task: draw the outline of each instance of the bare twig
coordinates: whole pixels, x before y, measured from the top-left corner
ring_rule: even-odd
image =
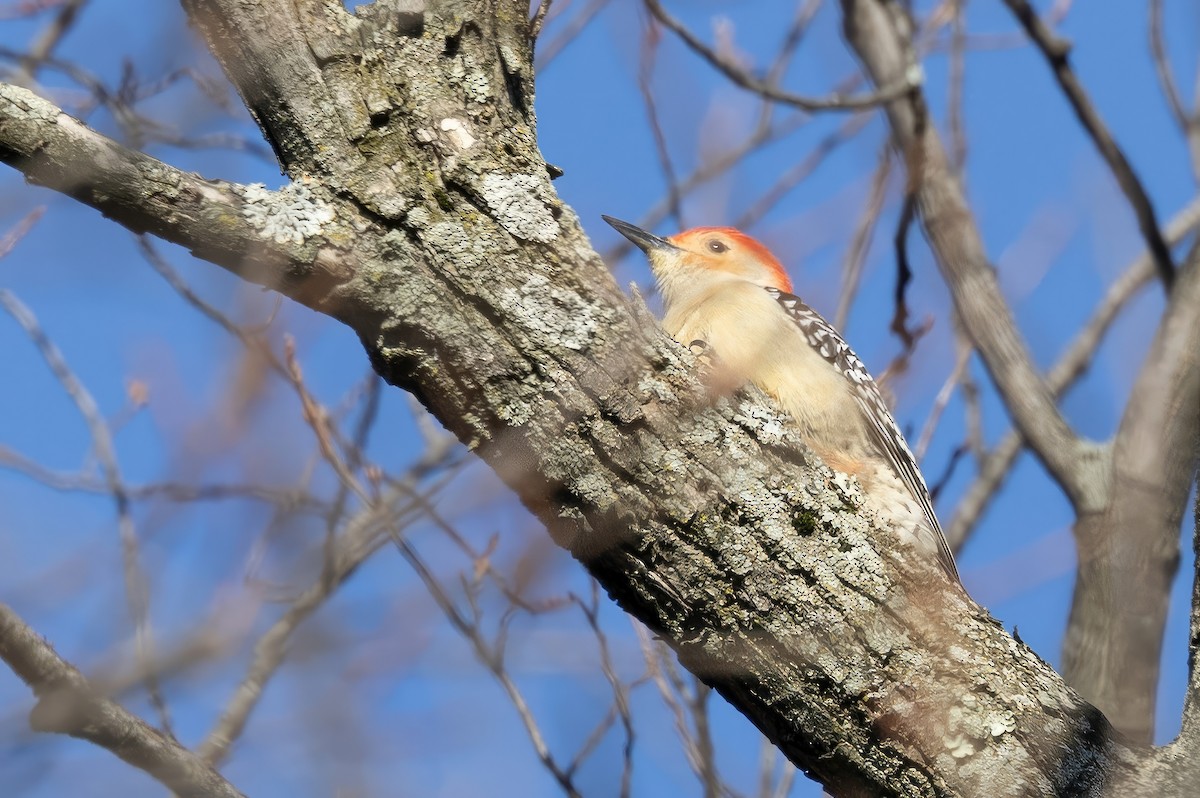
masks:
[[[289,336],[285,342],[285,359],[287,364],[289,380],[300,400],[305,421],[313,431],[323,457],[334,470],[342,484],[351,489],[366,506],[370,506],[374,501],[361,482],[355,477],[351,466],[337,449],[329,426],[327,414],[323,407],[311,396],[303,382],[302,371],[296,356],[294,339]]]
[[[115,503],[122,554],[127,603],[134,626],[139,665],[146,675],[145,684],[152,703],[158,712],[163,731],[172,737],[169,711],[156,676],[149,664],[154,659],[152,634],[150,626],[148,586],[140,565],[139,545],[131,511],[131,500],[119,469],[115,448],[109,428],[93,397],[67,363],[61,352],[45,333],[30,310],[14,295],[5,289],[0,289],[0,304],[24,330],[78,410],[88,428],[107,488]]]
[[[767,145],[780,140],[805,124],[808,115],[797,113],[782,122],[772,125],[769,116],[762,118],[757,126],[744,140],[728,150],[708,159],[680,182],[679,187],[680,194],[685,196],[697,188],[728,172],[750,155]],[[639,225],[646,229],[653,229],[670,215],[670,197],[664,197],[639,218]],[[611,261],[627,256],[633,246],[628,240],[622,237],[618,243],[604,253],[605,259]]]
[[[125,490],[130,499],[135,501],[159,498],[172,502],[185,503],[200,501],[219,501],[237,499],[251,499],[277,505],[288,510],[321,510],[325,505],[305,490],[250,484],[218,484],[192,485],[173,482],[155,482],[139,485],[125,482]],[[0,466],[20,473],[54,490],[88,493],[109,493],[109,487],[103,480],[86,473],[70,473],[51,470],[33,459],[0,445]]]
[[[242,734],[250,716],[259,703],[267,684],[283,663],[289,641],[298,627],[322,606],[368,558],[386,544],[390,530],[401,530],[421,515],[421,508],[397,492],[372,506],[364,508],[348,522],[329,555],[321,576],[295,600],[255,644],[251,664],[245,676],[225,706],[216,724],[197,749],[197,755],[211,765],[218,766],[228,757],[232,745]],[[439,488],[435,486],[429,492],[436,492]]]
[[[582,798],[570,773],[561,767],[551,752],[523,695],[504,665],[502,646],[489,643],[484,637],[478,625],[467,619],[456,606],[445,589],[410,543],[393,531],[392,538],[404,559],[412,566],[451,625],[472,645],[477,657],[500,683],[517,712],[539,760],[569,798]]]
[[[965,55],[967,47],[966,24],[966,8],[967,0],[949,0],[952,15],[948,83],[948,95],[947,116],[950,141],[951,165],[955,172],[962,178],[966,161],[967,145],[963,108],[965,77]]]
[[[906,190],[893,239],[893,246],[896,264],[896,278],[893,293],[893,314],[889,328],[901,341],[906,351],[911,351],[915,341],[915,335],[909,328],[907,322],[909,314],[907,303],[907,289],[913,274],[909,260],[907,243],[908,235],[916,214],[916,194],[911,190]]]
[[[129,764],[149,774],[175,793],[190,798],[240,798],[242,794],[205,762],[171,738],[154,729],[116,703],[97,693],[78,670],[59,656],[54,649],[7,606],[0,603],[0,657],[35,693],[39,702],[31,714],[30,723],[33,730],[66,734],[98,744]]]
[[[1096,446],[1079,438],[1064,418],[1033,361],[987,257],[982,238],[962,188],[951,170],[935,128],[927,123],[919,91],[914,101],[890,103],[886,108],[894,142],[904,155],[907,172],[920,207],[922,224],[963,326],[981,355],[1015,423],[1029,439],[1033,450],[1078,509],[1089,512],[1104,505],[1104,461],[1096,456]],[[893,14],[893,5],[873,0],[842,0],[846,37],[876,83],[886,83],[907,68],[914,58],[907,21]]]
[[[529,38],[536,41],[540,34],[548,13],[553,3],[553,0],[541,0],[536,10],[529,23]]]
[[[58,12],[51,21],[41,32],[20,60],[20,70],[12,81],[22,85],[28,85],[35,77],[42,64],[51,54],[74,24],[81,9],[88,0],[65,0]]]
[[[1196,84],[1196,102],[1190,114],[1186,109],[1170,66],[1163,34],[1163,13],[1162,0],[1150,0],[1148,5],[1150,50],[1161,89],[1167,102],[1168,108],[1188,143],[1191,156],[1193,173],[1200,182],[1200,80]]]
[[[885,145],[880,154],[866,202],[855,229],[842,266],[842,284],[834,320],[835,327],[843,332],[847,330],[850,310],[857,294],[866,260],[877,224],[880,218],[887,192],[887,186],[891,171],[892,160],[890,147]]]
[[[0,258],[4,258],[14,249],[18,242],[26,236],[45,212],[45,206],[39,206],[28,213],[0,238]]]
[[[624,736],[624,743],[622,747],[622,771],[619,793],[620,798],[629,798],[632,782],[634,744],[636,738],[629,698],[629,689],[621,680],[616,671],[607,638],[599,624],[599,605],[600,599],[598,582],[591,580],[592,591],[588,602],[577,596],[572,597],[581,610],[597,641],[601,670],[613,693],[613,706],[608,718],[620,719]],[[569,772],[574,773],[583,760],[586,745],[572,763]]]
[[[691,49],[735,84],[762,97],[780,102],[807,111],[852,111],[870,109],[904,96],[920,85],[922,77],[918,69],[906,73],[903,78],[872,93],[858,96],[849,96],[838,94],[822,98],[804,96],[783,90],[772,84],[760,79],[704,43],[677,19],[667,13],[658,0],[644,0],[649,12],[666,27],[674,32]]]
[[[191,288],[160,253],[152,240],[147,235],[137,235],[139,249],[149,264],[186,302],[239,341],[256,356],[260,357],[267,366],[279,376],[286,378],[290,375],[288,371],[268,344],[259,333],[250,331],[235,322],[224,313],[200,297]]]
[[[928,417],[913,449],[914,454],[918,461],[923,459],[944,411],[967,369],[972,351],[970,345],[959,335],[956,340],[956,354],[954,366],[936,396]]]
[[[1162,0],[1148,0],[1148,33],[1152,58],[1160,85],[1170,111],[1183,133],[1187,135],[1192,122],[1185,108],[1169,64],[1163,36],[1163,13]]]
[[[815,172],[838,148],[850,141],[862,131],[870,121],[869,114],[856,114],[826,136],[800,161],[787,170],[753,203],[746,208],[734,221],[734,226],[741,228],[751,227],[759,221],[789,193]]]
[[[536,57],[536,71],[540,76],[555,59],[592,21],[612,0],[591,0],[584,8],[576,13],[564,24],[561,32],[548,42],[544,48],[539,48]]]
[[[655,152],[667,186],[667,199],[670,215],[674,218],[677,229],[683,230],[687,225],[684,223],[678,177],[672,162],[669,149],[661,123],[653,91],[652,82],[660,37],[657,29],[652,22],[645,29],[641,42],[637,83],[643,102],[655,146]]]
[[[1109,167],[1132,207],[1161,281],[1168,290],[1175,278],[1175,268],[1172,256],[1160,230],[1152,202],[1134,171],[1091,102],[1068,61],[1070,44],[1056,36],[1045,24],[1026,0],[1003,0],[1042,53],[1051,67],[1060,86],[1080,121]]]
[[[1055,396],[1060,396],[1084,374],[1092,362],[1101,342],[1120,312],[1154,274],[1153,261],[1146,252],[1129,265],[1119,278],[1111,285],[1090,319],[1075,337],[1046,376],[1047,384]],[[996,494],[1026,442],[1018,431],[1010,431],[981,461],[978,475],[961,499],[947,528],[947,538],[953,549],[961,547]],[[1173,245],[1194,232],[1200,225],[1200,200],[1195,200],[1171,218],[1166,227],[1166,238]]]
[[[700,772],[704,798],[721,798],[721,781],[717,768],[716,757],[708,714],[708,702],[712,690],[693,675],[691,695],[688,705],[692,718],[699,760],[701,768]]]

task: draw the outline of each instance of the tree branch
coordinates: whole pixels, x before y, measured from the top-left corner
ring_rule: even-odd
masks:
[[[1082,517],[1075,529],[1080,565],[1063,649],[1063,669],[1074,685],[1107,711],[1114,723],[1134,739],[1148,743],[1152,738],[1159,665],[1172,582],[1178,569],[1180,525],[1196,472],[1200,429],[1200,246],[1193,245],[1191,257],[1179,274],[1155,336],[1136,379],[1113,444],[1112,498],[1104,512]]]
[[[1133,261],[1109,288],[1091,318],[1079,332],[1046,375],[1046,383],[1056,398],[1060,398],[1089,368],[1103,339],[1120,312],[1154,274],[1153,260],[1148,253],[1144,253]],[[954,551],[963,545],[981,516],[993,499],[1025,445],[1025,441],[1018,431],[1012,430],[983,458],[977,477],[964,493],[947,528],[947,538]],[[1200,223],[1200,199],[1196,199],[1173,217],[1166,226],[1165,233],[1168,244],[1174,246],[1195,232]]]
[[[316,235],[333,216],[333,209],[304,184],[273,193],[260,187],[205,180],[105,138],[26,89],[0,83],[0,160],[22,171],[29,181],[61,192],[95,208],[132,231],[151,233],[188,248],[195,256],[218,263],[247,280],[274,287],[307,283],[314,296],[347,279],[350,269],[339,247]]]
[[[807,111],[850,111],[874,108],[882,104],[902,97],[921,85],[923,74],[919,69],[909,70],[890,83],[884,84],[875,92],[859,96],[836,94],[822,98],[803,96],[780,89],[775,83],[760,79],[740,65],[733,62],[704,43],[681,22],[666,12],[659,0],[645,0],[647,8],[658,21],[678,36],[689,48],[737,85],[766,99],[777,101]]]
[[[986,256],[979,230],[957,179],[951,171],[935,128],[924,120],[923,102],[919,90],[914,90],[915,99],[892,102],[886,108],[896,146],[904,156],[921,213],[922,224],[965,329],[989,371],[1014,422],[1034,452],[1080,511],[1103,507],[1106,497],[1106,464],[1097,447],[1078,438],[1065,421],[1052,394],[1035,367]],[[906,29],[911,25],[898,5],[882,0],[842,0],[846,38],[877,85],[887,85],[907,69],[914,58]]]
[[[148,725],[115,702],[95,693],[84,676],[56,653],[50,645],[28,626],[6,605],[0,604],[0,656],[21,679],[32,688],[39,701],[30,716],[30,726],[36,730],[62,733],[92,742],[108,750],[127,763],[147,772],[176,794],[188,798],[241,798],[241,793],[193,753]]]
[[[191,0],[186,4],[241,91],[293,176],[312,168],[325,196],[344,198],[333,219],[300,236],[300,246],[335,240],[354,267],[348,278],[313,297],[302,283],[274,282],[353,327],[382,377],[413,392],[453,433],[483,458],[620,604],[673,647],[682,663],[751,719],[790,759],[841,795],[987,795],[998,782],[1024,794],[1098,795],[1102,784],[1130,784],[1143,757],[1112,737],[1105,718],[1067,689],[1054,671],[939,575],[935,566],[895,543],[895,534],[861,510],[861,490],[822,465],[760,393],[746,392],[713,404],[695,376],[693,360],[619,291],[568,207],[556,196],[536,144],[528,17],[512,3],[444,0],[422,14],[420,35],[366,35],[338,41],[346,53],[303,38],[291,1]],[[368,112],[365,129],[348,127],[339,105],[299,101],[324,91]],[[321,143],[339,136],[339,152],[318,151]],[[366,18],[333,15],[336,27]]]
[[[1175,276],[1175,268],[1169,248],[1163,238],[1152,203],[1136,174],[1097,112],[1068,62],[1071,45],[1056,36],[1043,22],[1026,0],[1003,0],[1051,66],[1056,79],[1078,118],[1112,172],[1118,184],[1133,208],[1139,227],[1163,284],[1169,291]]]

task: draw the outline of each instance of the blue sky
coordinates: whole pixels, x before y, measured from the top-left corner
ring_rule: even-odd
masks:
[[[250,795],[321,795],[355,785],[373,794],[560,794],[536,761],[511,705],[460,638],[440,619],[410,569],[390,550],[375,557],[309,625],[286,672],[270,686],[226,772]],[[132,484],[161,478],[294,484],[313,459],[314,445],[288,389],[271,384],[246,407],[232,407],[231,388],[242,384],[239,346],[191,309],[145,264],[132,237],[87,208],[24,183],[7,169],[0,173],[0,232],[41,203],[47,214],[0,266],[0,282],[30,306],[110,419],[127,409],[130,381],[147,386],[150,399],[116,434],[121,467]],[[1009,46],[972,54],[966,81],[967,188],[991,257],[1038,364],[1050,365],[1111,281],[1142,248],[1131,213],[1033,49]],[[135,512],[160,639],[171,642],[216,613],[249,630],[229,665],[199,667],[167,684],[180,738],[192,745],[203,737],[246,664],[249,645],[280,611],[254,580],[302,586],[320,524],[294,519],[276,529],[262,504],[227,502],[185,506],[148,502]],[[555,184],[603,252],[619,241],[599,214],[635,220],[662,197],[665,185],[637,88],[639,50],[646,17],[635,2],[613,0],[580,37],[539,75],[537,109],[542,153],[566,172]],[[120,552],[111,499],[52,490],[0,468],[0,594],[69,658],[90,671],[128,650],[131,631],[119,574]],[[1037,463],[1025,456],[960,558],[964,581],[976,598],[1050,662],[1056,664],[1071,591],[1070,510]],[[1076,42],[1071,62],[1166,220],[1196,193],[1185,147],[1166,110],[1147,54],[1145,10],[1138,4],[1077,4],[1061,32]],[[750,229],[786,262],[801,295],[830,316],[838,302],[839,269],[886,132],[875,118]],[[571,751],[603,713],[609,696],[578,610],[514,620],[511,665],[553,748]],[[164,243],[158,247],[203,298],[247,324],[266,321],[294,336],[310,389],[332,407],[367,378],[368,363],[351,331],[285,301],[276,314],[273,298]],[[127,57],[144,79],[190,64],[217,75],[174,3],[128,0],[91,4],[58,53],[116,85]],[[0,444],[63,472],[93,467],[86,427],[18,326],[0,314],[0,340],[9,379],[0,394]],[[667,36],[657,55],[653,84],[674,168],[685,174],[750,129],[758,105]],[[12,677],[0,674],[0,781],[25,786],[24,794],[110,794],[116,784],[149,793],[154,785],[85,743],[30,736],[23,728],[29,692]],[[1100,439],[1112,434],[1162,301],[1152,286],[1121,316],[1095,365],[1062,405],[1077,430]],[[913,312],[937,319],[907,374],[893,386],[900,424],[919,430],[954,357],[945,293],[925,244],[913,233]],[[683,203],[685,224],[728,224],[847,117],[829,114],[756,154],[742,168],[702,188]],[[473,541],[499,537],[498,560],[512,567],[546,536],[478,464],[442,490],[440,507]],[[846,335],[876,372],[900,350],[887,328],[894,267],[889,243],[898,205],[893,185]],[[667,6],[710,41],[716,15],[726,19],[739,52],[759,67],[769,59],[792,12],[789,3],[695,1]],[[639,793],[699,792],[652,688],[641,688],[635,785]],[[840,40],[836,8],[825,4],[788,74],[790,89],[819,95],[856,67]],[[1185,542],[1166,643],[1156,737],[1165,742],[1177,731],[1184,681],[1191,542]],[[244,113],[224,114],[186,82],[149,102],[142,110],[185,129],[258,138]],[[208,177],[280,185],[278,169],[256,155],[219,149],[191,150],[155,144],[151,153]],[[747,722],[713,698],[719,764],[732,783],[752,788],[760,743]],[[370,453],[389,469],[403,468],[419,445],[404,396],[387,389]],[[1168,48],[1185,97],[1194,96],[1200,11],[1177,0],[1166,4]],[[590,590],[581,570],[561,552],[545,549],[537,589],[545,597]],[[578,778],[585,795],[614,794],[621,739],[611,734]],[[622,614],[605,604],[600,613],[621,673],[634,678],[642,667],[636,639]],[[939,474],[961,436],[962,405],[955,399],[924,463],[928,474]],[[935,53],[924,62],[933,117],[945,128],[947,58]],[[1013,33],[1015,27],[999,3],[974,3],[968,13],[973,34]],[[0,47],[22,48],[44,21],[0,21]],[[420,528],[415,539],[452,579],[457,567],[433,529]],[[1008,427],[1002,406],[985,391],[985,438],[994,444]],[[948,485],[938,509],[947,518],[973,471],[968,463]],[[618,282],[649,283],[639,256],[612,265]],[[48,70],[41,77],[58,102],[72,103],[63,76]],[[551,42],[585,3],[576,0],[543,34]],[[112,117],[98,110],[87,121],[117,136]],[[246,573],[256,545],[268,552],[260,572]],[[134,691],[122,700],[148,716],[144,694]],[[312,730],[334,718],[338,744]],[[328,493],[333,481],[318,472],[315,487]],[[800,784],[794,795],[819,795],[814,785]]]

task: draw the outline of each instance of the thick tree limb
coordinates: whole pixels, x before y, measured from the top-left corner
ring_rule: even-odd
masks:
[[[886,107],[895,143],[906,156],[927,235],[965,327],[984,360],[1021,434],[1071,499],[1080,521],[1075,530],[1081,564],[1066,641],[1064,668],[1068,681],[1110,714],[1117,727],[1141,743],[1149,743],[1169,583],[1177,563],[1177,537],[1183,499],[1193,471],[1170,452],[1174,441],[1163,434],[1194,431],[1195,418],[1180,419],[1190,411],[1172,404],[1192,396],[1189,382],[1181,376],[1189,366],[1182,342],[1192,341],[1189,323],[1179,320],[1151,354],[1154,374],[1135,393],[1114,445],[1102,448],[1077,439],[1058,410],[1049,386],[1037,375],[984,254],[981,239],[956,178],[950,172],[936,131],[926,123],[919,93],[911,100],[893,102]],[[907,16],[896,3],[885,0],[842,0],[846,35],[876,84],[887,85],[911,58]],[[1172,475],[1152,503],[1150,491],[1134,470],[1157,456]],[[1133,445],[1129,428],[1150,439]],[[1191,289],[1179,309],[1195,303]],[[1164,476],[1157,465],[1151,473]]]
[[[0,656],[18,676],[32,688],[39,701],[29,720],[35,730],[60,733],[87,740],[107,749],[127,763],[147,772],[176,794],[190,798],[240,798],[241,794],[219,774],[193,753],[131,714],[118,704],[94,692],[85,677],[57,654],[49,644],[21,620],[8,606],[0,604]]]
[[[1019,430],[1030,443],[1030,447],[1062,487],[1078,510],[1093,510],[1104,505],[1107,463],[1094,445],[1079,439],[1066,423],[1021,338],[983,246],[979,232],[958,181],[950,169],[935,127],[926,123],[920,93],[914,89],[915,100],[898,100],[885,106],[896,145],[905,159],[927,237],[966,331],[981,356]],[[907,30],[909,23],[900,5],[882,0],[842,0],[846,38],[877,85],[888,85],[911,67],[912,51]]]
[[[1090,318],[1046,375],[1046,382],[1055,397],[1060,398],[1091,366],[1101,342],[1120,312],[1154,276],[1153,257],[1143,252],[1112,284]],[[986,456],[974,481],[965,492],[947,526],[947,539],[954,550],[963,544],[1004,481],[1026,443],[1017,430],[1007,433]],[[1173,247],[1195,231],[1200,224],[1200,199],[1195,199],[1173,217],[1166,226],[1165,237]]]
[[[859,488],[817,462],[760,394],[710,401],[693,375],[692,359],[617,289],[568,208],[555,195],[536,145],[527,3],[446,0],[401,24],[371,8],[351,17],[324,3],[187,0],[191,12],[294,177],[307,172],[337,214],[301,235],[300,247],[338,246],[353,271],[343,280],[286,281],[295,261],[267,259],[257,277],[355,328],[380,374],[417,395],[443,423],[487,461],[621,605],[671,644],[682,662],[745,714],[797,764],[840,795],[998,795],[1099,795],[1107,788],[1145,788],[1139,755],[1110,734],[1105,718],[1071,692],[1048,666],[948,583],[860,510]],[[205,257],[241,274],[243,255],[215,247]],[[82,168],[84,198],[103,194],[105,176]],[[23,111],[0,105],[0,148],[8,146],[9,117]],[[315,7],[324,24],[307,27],[298,17]],[[250,241],[277,226],[254,218]],[[365,108],[365,128],[345,123]],[[1195,774],[1187,761],[1169,773]]]
[[[271,193],[260,187],[205,180],[105,138],[26,89],[0,83],[0,161],[22,170],[28,181],[54,189],[95,208],[134,232],[149,232],[188,248],[198,257],[220,263],[246,279],[273,286],[301,283],[322,290],[346,279],[350,271],[334,242],[311,235],[334,215],[332,208],[304,186]]]
[[[1135,382],[1113,445],[1113,479],[1111,501],[1102,513],[1082,516],[1075,528],[1079,564],[1070,620],[1063,648],[1063,671],[1099,705],[1104,707],[1116,725],[1136,740],[1151,741],[1159,666],[1171,585],[1179,565],[1179,528],[1196,471],[1200,430],[1200,248],[1193,247],[1192,257],[1178,275],[1157,332]]]

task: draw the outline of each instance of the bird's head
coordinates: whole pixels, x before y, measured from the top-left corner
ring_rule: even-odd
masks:
[[[781,264],[763,244],[735,228],[725,227],[696,227],[666,238],[659,237],[629,223],[604,215],[604,220],[647,254],[654,274],[663,289],[685,286],[691,281],[714,277],[738,279],[787,292],[792,292],[791,281]]]

